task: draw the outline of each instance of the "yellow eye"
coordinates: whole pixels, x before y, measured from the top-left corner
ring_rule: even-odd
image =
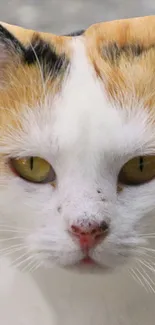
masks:
[[[152,180],[155,176],[155,156],[143,156],[141,157],[137,157],[131,160],[125,164],[121,170],[119,175],[119,179],[118,179],[120,183],[128,185],[138,185],[143,184]]]
[[[43,159],[38,157],[24,157],[26,158],[15,159],[11,159],[11,165],[13,169],[19,176],[28,181],[36,183],[47,183],[54,182],[56,177],[55,173],[53,169],[49,163]]]

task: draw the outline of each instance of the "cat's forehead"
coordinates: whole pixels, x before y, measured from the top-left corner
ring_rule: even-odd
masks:
[[[76,46],[72,47],[72,40],[75,38],[80,38],[85,48],[87,58],[96,73],[96,77],[100,79],[104,83],[105,89],[109,98],[116,100],[123,106],[125,100],[126,102],[134,91],[135,97],[143,99],[147,106],[154,104],[155,96],[154,98],[155,81],[154,77],[155,63],[155,16],[148,16],[150,17],[135,18],[101,23],[93,25],[84,31],[66,36],[59,36],[48,33],[36,32],[32,30],[27,30],[19,27],[6,24],[2,25],[9,30],[22,44],[33,44],[34,37],[43,40],[45,44],[50,44],[54,50],[59,59],[66,61],[71,64],[77,47],[77,53],[79,44],[77,41]],[[44,56],[44,50],[40,48],[40,54]],[[49,64],[50,58],[50,54],[47,64]],[[67,69],[67,63],[64,67]]]
[[[44,88],[42,83],[52,95],[61,94],[62,89],[61,86],[67,84],[69,78],[76,58],[76,68],[73,75],[73,80],[78,76],[79,82],[74,84],[74,92],[76,99],[76,103],[81,97],[81,91],[93,94],[93,86],[95,94],[96,79],[103,87],[103,93],[110,102],[112,101],[123,108],[133,105],[140,100],[144,106],[154,108],[155,98],[155,80],[154,76],[155,70],[155,16],[146,17],[100,23],[92,26],[82,32],[73,34],[68,36],[59,36],[48,33],[37,32],[2,23],[2,26],[16,37],[22,45],[28,48],[24,61],[18,67],[14,67],[14,60],[9,73],[11,76],[11,82],[9,82],[6,91],[0,90],[0,106],[8,108],[6,111],[1,111],[2,120],[4,115],[7,116],[7,121],[10,116],[10,112],[14,110],[21,110],[25,104],[29,107],[36,107],[43,97]],[[88,74],[86,75],[88,64],[90,71],[93,71],[93,79],[87,83]],[[82,82],[85,87],[81,88]]]

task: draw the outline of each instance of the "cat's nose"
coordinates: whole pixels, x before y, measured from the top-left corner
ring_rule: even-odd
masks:
[[[81,226],[81,227],[74,225],[71,226],[70,233],[78,240],[80,245],[83,250],[87,250],[92,248],[101,242],[107,236],[109,229],[109,228],[108,224],[104,221],[100,224],[94,225],[88,224],[90,225],[86,228]]]

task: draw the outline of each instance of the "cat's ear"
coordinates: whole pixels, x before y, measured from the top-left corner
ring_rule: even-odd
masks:
[[[6,71],[9,66],[15,67],[19,62],[21,62],[25,54],[25,49],[18,39],[5,28],[1,25],[0,26],[0,85],[2,85],[4,80],[6,76]]]
[[[24,47],[16,37],[12,34],[5,28],[1,25],[0,26],[0,62],[7,61],[12,55],[21,57],[22,56],[25,54],[25,50]]]

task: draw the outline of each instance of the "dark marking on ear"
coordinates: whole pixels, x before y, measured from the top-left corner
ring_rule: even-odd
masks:
[[[19,55],[24,55],[24,47],[17,38],[12,35],[8,30],[1,25],[0,26],[0,45],[3,45],[4,47],[3,49],[9,53],[11,53],[13,52]]]
[[[79,36],[84,34],[85,30],[78,30],[80,31],[76,31],[62,36],[67,36],[74,37]]]
[[[105,61],[108,61],[113,64],[119,64],[119,61],[122,56],[126,57],[128,59],[132,59],[141,55],[148,49],[144,48],[141,44],[127,44],[123,46],[119,46],[116,42],[114,42],[107,45],[102,48],[102,56]]]
[[[55,46],[48,43],[41,39],[38,35],[34,35],[31,41],[30,45],[25,46],[11,33],[7,29],[0,25],[0,57],[2,54],[2,60],[6,61],[6,57],[11,57],[12,60],[12,53],[18,58],[19,57],[22,64],[26,64],[31,65],[39,63],[42,69],[44,77],[51,75],[51,77],[56,77],[58,74],[63,72],[67,67],[70,61],[67,59],[65,54],[58,54],[56,51]]]
[[[25,49],[24,63],[28,64],[29,65],[37,64],[39,62],[43,70],[43,72],[44,76],[51,74],[51,76],[55,76],[59,74],[63,70],[67,68],[69,62],[65,55],[66,54],[61,54],[61,55],[57,53],[55,48],[54,45],[52,45],[39,38],[39,36],[35,36],[32,40],[30,45]]]

